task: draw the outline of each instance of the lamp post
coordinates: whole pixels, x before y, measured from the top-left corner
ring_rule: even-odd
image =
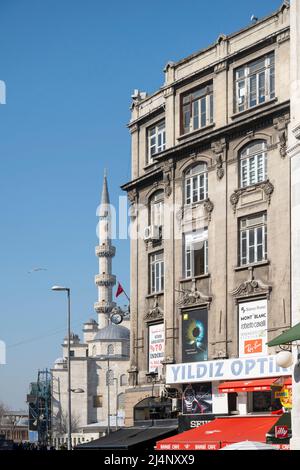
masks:
[[[53,286],[52,289],[54,291],[62,291],[67,292],[68,306],[68,312],[67,317],[68,317],[67,321],[68,327],[67,326],[68,331],[67,336],[68,334],[68,344],[67,348],[68,354],[67,353],[68,374],[68,386],[67,390],[68,396],[68,447],[67,445],[68,450],[72,450],[71,433],[71,370],[70,347],[71,324],[71,319],[70,296],[70,288],[59,286]]]

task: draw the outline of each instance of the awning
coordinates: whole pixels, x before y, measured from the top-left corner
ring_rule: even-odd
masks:
[[[176,433],[178,430],[177,426],[170,427],[150,426],[135,426],[133,427],[123,428],[117,431],[112,432],[107,436],[79,445],[75,448],[78,450],[90,450],[94,449],[113,450],[126,450],[140,447],[147,448],[153,448],[157,439],[171,436]]]
[[[269,342],[267,343],[269,347],[276,346],[293,342],[294,341],[300,340],[300,323],[299,323],[294,326],[275,338]]]
[[[291,413],[284,413],[268,432],[266,436],[266,442],[283,446],[284,445],[288,445],[291,437],[292,437],[291,426]]]
[[[237,381],[230,381],[219,384],[219,392],[222,393],[244,392],[263,391],[270,391],[272,385],[276,386],[277,385],[281,385],[276,383],[277,378],[266,378],[262,379],[256,379],[244,381],[241,380]],[[289,386],[292,382],[290,377],[284,379],[284,386]]]
[[[247,440],[253,441],[266,442],[266,434],[278,420],[278,416],[247,416],[243,417],[230,417],[218,418],[204,425],[169,438],[157,442],[156,447],[157,450],[218,450],[226,445]]]

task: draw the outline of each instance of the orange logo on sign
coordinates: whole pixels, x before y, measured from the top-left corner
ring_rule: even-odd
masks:
[[[261,353],[262,351],[262,339],[257,339],[259,340],[253,340],[245,341],[244,348],[244,353],[246,354]]]

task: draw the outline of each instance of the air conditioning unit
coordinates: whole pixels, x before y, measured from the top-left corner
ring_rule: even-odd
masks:
[[[161,234],[160,227],[157,225],[150,225],[144,229],[144,240],[147,241],[154,240],[158,240],[161,238]]]

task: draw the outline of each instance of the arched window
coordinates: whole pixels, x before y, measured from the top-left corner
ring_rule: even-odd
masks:
[[[118,406],[117,404],[118,409],[122,410],[125,409],[125,393],[120,393],[117,398]]]
[[[241,150],[239,157],[240,163],[240,187],[243,188],[267,180],[267,145],[266,141],[262,140],[258,140],[249,144]]]
[[[150,201],[150,225],[163,226],[163,220],[164,198],[164,191],[162,190],[158,190],[151,196]]]
[[[124,386],[127,385],[127,376],[126,374],[122,374],[120,377],[120,386]]]
[[[109,344],[107,348],[107,355],[113,355],[114,353],[114,346],[113,344]]]
[[[190,204],[199,202],[207,199],[208,195],[208,182],[207,163],[202,162],[188,169],[185,174],[185,204]]]
[[[96,356],[96,345],[93,345],[92,348],[92,355],[93,357]]]

